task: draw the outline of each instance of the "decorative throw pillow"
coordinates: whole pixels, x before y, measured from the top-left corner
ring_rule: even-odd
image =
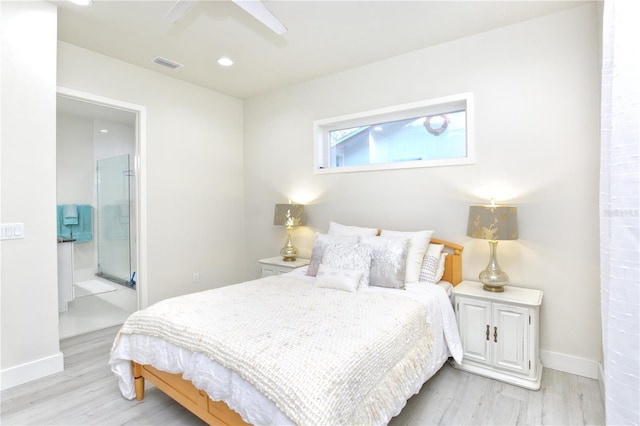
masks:
[[[446,258],[447,254],[446,252],[442,252],[440,256],[439,262],[438,269],[435,276],[435,283],[439,282],[442,278],[444,273],[445,265]]]
[[[329,229],[327,233],[330,235],[357,235],[361,237],[374,236],[378,235],[378,229],[354,226],[343,225],[335,222],[330,221]]]
[[[392,231],[388,230],[382,230],[381,237],[397,238],[410,239],[408,250],[406,266],[405,283],[418,282],[420,277],[420,271],[429,242],[434,231],[430,230],[411,232]]]
[[[344,243],[349,245],[353,245],[357,244],[359,239],[358,236],[352,235],[349,236],[331,235],[316,233],[316,237],[312,251],[310,262],[306,275],[311,276],[316,276],[320,264],[324,255],[326,248],[331,245],[338,243]]]
[[[435,283],[437,282],[436,278],[440,262],[441,253],[445,246],[441,244],[429,244],[427,251],[424,257],[420,273],[419,281],[429,283]]]
[[[405,288],[405,276],[408,239],[376,237],[369,237],[362,239],[361,243],[369,247],[372,255],[371,261],[369,285],[374,286],[393,288]]]
[[[363,271],[342,269],[324,264],[320,264],[318,270],[314,285],[317,287],[334,289],[352,292],[356,292],[363,273]]]
[[[326,250],[321,264],[343,269],[362,271],[363,274],[359,282],[358,288],[366,288],[369,284],[369,280],[371,260],[371,249],[367,246],[362,244],[350,245],[340,243],[329,246]]]

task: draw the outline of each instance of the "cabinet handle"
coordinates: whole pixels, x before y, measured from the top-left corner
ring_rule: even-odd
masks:
[[[497,327],[494,327],[494,342],[498,343],[497,342],[497,336],[498,338],[497,331]]]
[[[490,325],[487,325],[486,328],[486,340],[489,341],[490,339]]]

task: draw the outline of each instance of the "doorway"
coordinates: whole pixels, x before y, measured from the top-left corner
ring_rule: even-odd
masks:
[[[144,262],[139,261],[146,253],[146,243],[140,237],[144,232],[146,211],[140,211],[141,197],[145,195],[142,187],[144,159],[142,155],[144,146],[145,107],[143,107],[59,87],[57,101],[57,202],[59,206],[78,205],[89,210],[92,222],[90,239],[74,242],[72,251],[73,293],[66,310],[59,313],[59,338],[65,338],[120,324],[132,313],[146,304],[143,279]]]

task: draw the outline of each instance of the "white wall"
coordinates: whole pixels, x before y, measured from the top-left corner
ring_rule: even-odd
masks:
[[[306,210],[309,227],[296,229],[294,239],[303,256],[310,254],[315,229],[326,233],[330,219],[348,224],[403,230],[435,229],[437,237],[465,245],[463,277],[475,280],[488,261],[488,243],[465,236],[469,204],[495,199],[518,205],[520,240],[499,243],[499,261],[514,285],[543,289],[545,294],[541,315],[541,344],[544,365],[596,377],[596,361],[601,359],[598,258],[599,67],[596,8],[590,5],[440,45],[273,92],[245,101],[245,190],[247,267],[253,277],[259,274],[257,259],[275,255],[284,242],[284,229],[272,226],[274,204],[291,199],[309,204]],[[312,174],[312,121],[319,119],[465,92],[475,93],[475,130],[477,161],[476,165],[324,175]]]
[[[147,286],[149,304],[169,297],[241,281],[244,276],[244,238],[242,115],[242,101],[110,58],[63,42],[58,42],[58,85],[64,87],[147,107],[146,175],[147,179],[146,198],[148,245],[148,277],[138,276],[139,282]],[[191,284],[193,272],[200,274],[200,284]]]
[[[1,347],[0,355],[1,389],[63,370],[63,360],[58,341],[56,215],[56,143],[56,25],[57,15],[55,6],[45,2],[2,2],[0,4],[2,32],[1,50],[1,185],[0,220],[4,223],[23,222],[25,226],[25,239],[1,241],[0,325]]]
[[[113,122],[108,120],[97,119],[92,121],[93,125],[93,133],[92,137],[96,161],[122,155],[129,154],[131,159],[135,158],[136,136],[135,126],[127,124]],[[102,133],[101,129],[107,129],[109,133]]]

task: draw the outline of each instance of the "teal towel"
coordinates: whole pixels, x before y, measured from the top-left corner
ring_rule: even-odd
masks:
[[[78,205],[78,225],[72,225],[72,234],[74,239],[78,242],[88,242],[92,240],[92,218],[93,210],[91,205]]]
[[[57,231],[58,237],[65,239],[74,239],[78,242],[87,242],[92,241],[93,228],[92,223],[93,209],[91,205],[77,205],[77,212],[78,224],[64,224],[64,206],[58,204],[57,209]]]
[[[73,204],[68,205],[63,205],[63,225],[78,225],[78,210],[77,205]]]
[[[71,239],[71,230],[70,225],[64,225],[64,209],[62,205],[57,205],[57,234],[58,238],[67,239]]]

